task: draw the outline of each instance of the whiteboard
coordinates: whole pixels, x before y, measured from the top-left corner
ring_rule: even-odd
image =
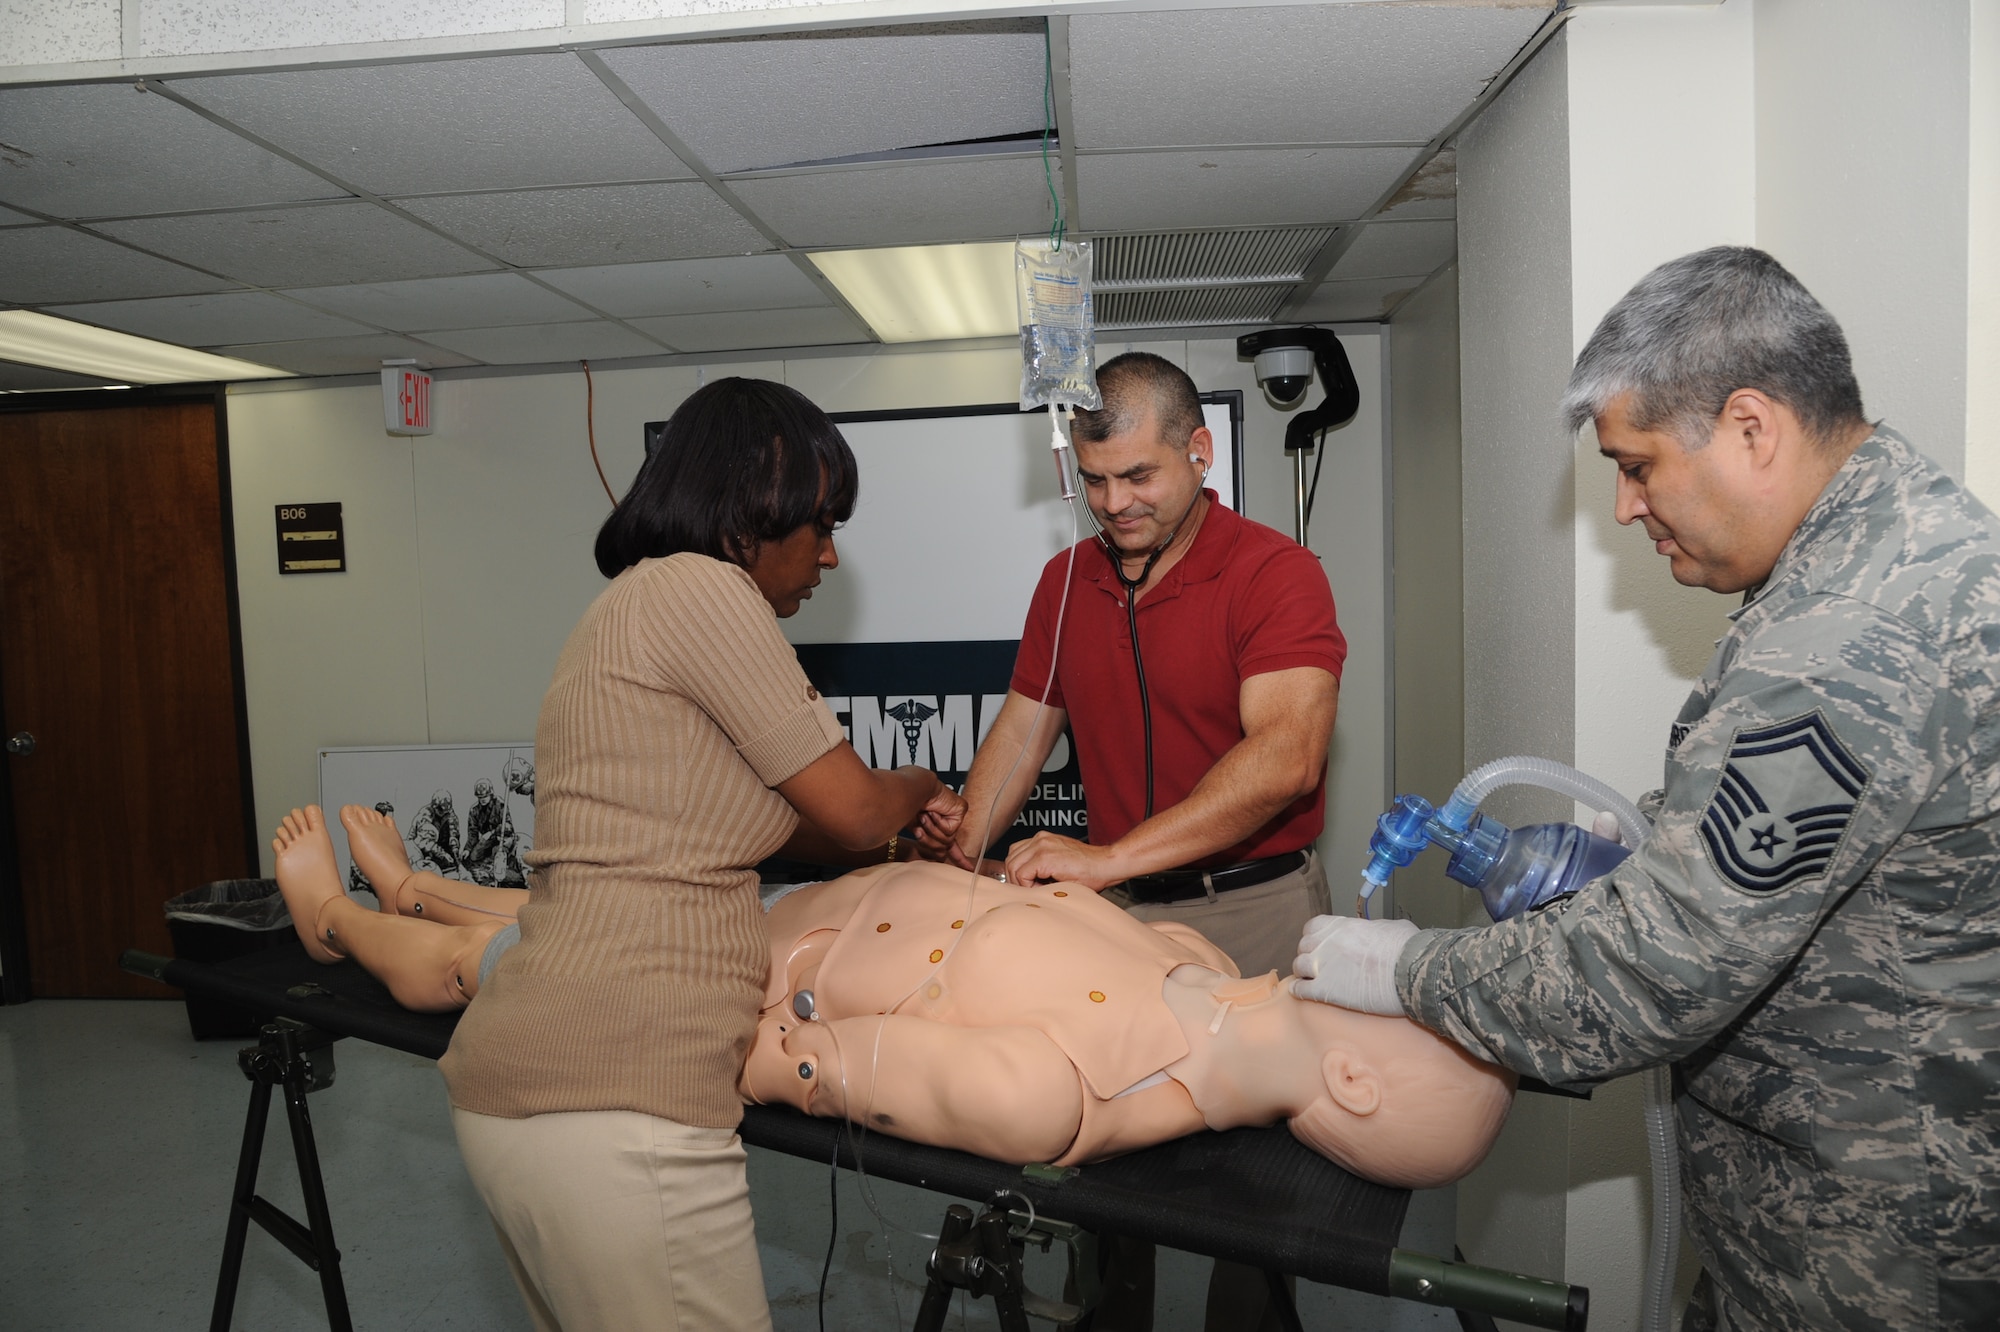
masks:
[[[1034,587],[1047,560],[1095,531],[1079,495],[1073,524],[1051,453],[1049,416],[1008,405],[834,415],[858,462],[861,489],[854,515],[835,537],[840,562],[783,628],[795,644],[1018,640]],[[1242,395],[1229,392],[1203,395],[1204,417],[1217,442],[1208,483],[1228,506],[1241,511]]]

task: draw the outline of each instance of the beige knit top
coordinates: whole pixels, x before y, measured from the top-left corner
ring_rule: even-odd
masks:
[[[768,604],[742,569],[704,556],[681,554],[642,562],[618,576],[587,610],[563,650],[541,709],[536,738],[537,802],[530,899],[520,912],[521,942],[505,954],[462,1019],[441,1066],[456,1107],[513,1119],[548,1112],[624,1109],[704,1127],[733,1127],[741,1118],[736,1083],[762,997],[769,955],[753,866],[783,844],[798,824],[794,810],[773,788],[842,742],[842,729],[807,681]]]

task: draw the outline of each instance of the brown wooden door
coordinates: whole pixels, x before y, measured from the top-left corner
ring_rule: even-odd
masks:
[[[161,905],[166,898],[205,882],[256,873],[248,863],[236,675],[215,401],[204,399],[88,409],[0,412],[0,716],[6,735],[33,734],[33,754],[6,757],[28,970],[34,996],[159,996],[159,986],[119,972],[116,958],[127,947],[171,955]]]

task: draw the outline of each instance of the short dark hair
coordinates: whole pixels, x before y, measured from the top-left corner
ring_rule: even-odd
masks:
[[[769,381],[732,377],[710,383],[689,396],[671,415],[656,447],[597,535],[594,554],[601,573],[610,578],[644,559],[691,552],[745,566],[762,542],[779,540],[814,520],[831,529],[851,516],[858,492],[858,468],[845,439],[824,412],[794,389]]]
[[[1138,428],[1151,412],[1168,444],[1178,447],[1205,423],[1198,390],[1186,372],[1164,358],[1149,352],[1130,351],[1113,358],[1097,369],[1096,380],[1104,403],[1100,410],[1075,412],[1073,434],[1085,442],[1099,442]]]
[[[1564,419],[1572,433],[1629,392],[1628,418],[1638,430],[1664,429],[1693,449],[1706,443],[1731,394],[1752,387],[1790,408],[1815,440],[1828,444],[1846,427],[1865,420],[1847,341],[1834,317],[1771,255],[1750,247],[1720,246],[1673,259],[1649,272],[1605,315],[1576,361],[1563,402]]]

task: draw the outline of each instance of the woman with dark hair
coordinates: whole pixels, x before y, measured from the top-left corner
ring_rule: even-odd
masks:
[[[703,387],[683,403],[596,540],[596,561],[612,582],[586,612],[561,653],[536,734],[537,824],[530,893],[518,916],[518,942],[500,939],[443,1063],[461,1149],[539,1329],[768,1328],[769,1322],[748,1199],[735,1086],[762,1004],[769,958],[754,866],[778,851],[809,861],[897,846],[897,833],[927,813],[955,825],[965,802],[926,768],[869,769],[804,674],[778,626],[837,563],[832,533],[853,511],[856,462],[833,423],[806,398],[780,384],[731,377]]]

